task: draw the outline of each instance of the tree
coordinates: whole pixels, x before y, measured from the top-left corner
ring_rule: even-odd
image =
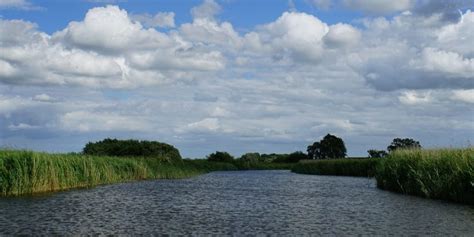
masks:
[[[297,152],[294,152],[288,155],[287,162],[292,163],[296,163],[301,160],[306,159],[308,159],[308,156],[304,153],[300,151],[295,151]]]
[[[387,148],[388,151],[391,152],[398,149],[418,149],[422,148],[419,141],[416,141],[410,138],[394,138],[392,142]]]
[[[307,148],[308,156],[311,159],[327,159],[342,158],[346,157],[346,148],[344,143],[342,139],[331,134],[327,134],[321,141],[315,142]]]
[[[367,151],[369,153],[369,157],[372,158],[382,158],[388,155],[389,154],[385,151],[383,150],[379,150],[371,149]]]
[[[83,154],[89,155],[108,156],[114,156],[118,157],[123,156],[132,157],[163,158],[167,160],[181,160],[181,156],[178,150],[173,146],[168,144],[155,141],[135,140],[121,140],[107,138],[101,141],[87,143],[83,149]]]
[[[223,152],[217,151],[216,152],[211,154],[207,156],[207,160],[209,161],[218,162],[232,162],[234,159],[234,157],[228,153],[227,152]]]
[[[262,159],[259,153],[255,152],[251,152],[253,153],[247,153],[241,156],[240,159],[245,162],[255,163],[258,162],[262,161]]]

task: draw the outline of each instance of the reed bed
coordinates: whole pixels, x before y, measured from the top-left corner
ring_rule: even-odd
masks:
[[[474,204],[474,147],[459,149],[398,150],[391,153],[386,159],[382,159],[376,170],[376,174],[377,186],[382,189],[429,198],[446,200],[470,204]]]
[[[147,158],[126,158],[78,155],[54,154],[27,151],[9,150],[0,150],[0,196],[11,196],[63,190],[74,188],[92,187],[97,185],[135,180],[152,179],[160,179],[183,178],[189,177],[207,172],[207,170],[195,165],[187,164],[183,162],[170,163],[158,158],[153,159]]]
[[[379,158],[345,158],[343,159],[312,160],[305,160],[301,161],[292,167],[292,172],[304,174],[325,175],[350,176],[373,177],[375,174],[375,170],[378,163],[381,159]]]

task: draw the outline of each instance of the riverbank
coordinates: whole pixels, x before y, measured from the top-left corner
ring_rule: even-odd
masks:
[[[406,194],[419,196],[427,198],[438,199],[474,205],[474,148],[466,148],[464,149],[428,149],[398,150],[391,153],[385,158],[357,159],[345,159],[304,161],[299,163],[293,167],[292,171],[297,173],[321,175],[356,176],[365,177],[375,177],[377,181],[377,186],[381,189]]]
[[[0,196],[14,196],[65,190],[76,188],[86,188],[104,184],[152,179],[176,179],[187,178],[213,171],[245,170],[252,169],[291,169],[290,164],[255,163],[241,162],[224,163],[220,162],[210,162],[206,160],[188,160],[170,161],[164,157],[148,158],[93,156],[74,154],[51,154],[39,152],[16,150],[0,150]]]
[[[189,177],[203,173],[207,171],[207,167],[191,166],[185,163],[179,164],[173,164],[161,161],[160,159],[141,159],[77,155],[69,154],[52,154],[28,151],[0,150],[0,196],[11,196],[65,190],[73,188],[77,188],[92,187],[97,185],[136,180],[167,178],[184,178]]]
[[[377,186],[381,189],[428,198],[445,200],[474,205],[474,148],[466,148],[464,149],[456,149],[398,150],[390,154],[388,158],[381,160],[377,167],[375,175],[377,182]]]

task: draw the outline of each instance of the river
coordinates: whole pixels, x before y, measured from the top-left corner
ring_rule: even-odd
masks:
[[[397,194],[377,189],[374,180],[365,178],[307,175],[295,174],[287,171],[235,171],[231,172],[214,172],[189,179],[144,181],[100,186],[95,188],[68,191],[39,196],[15,198],[0,198],[0,235],[39,235],[117,234],[222,235],[254,235],[259,234],[282,235],[388,235],[470,235],[474,233],[474,207]]]

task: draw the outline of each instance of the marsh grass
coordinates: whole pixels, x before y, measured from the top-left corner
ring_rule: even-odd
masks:
[[[346,158],[342,159],[313,160],[303,160],[296,164],[291,170],[296,173],[306,174],[325,175],[351,176],[372,177],[375,175],[376,166],[381,159],[379,158]]]
[[[377,186],[382,189],[430,198],[447,200],[464,203],[474,204],[474,147],[460,149],[432,149],[424,150],[420,149],[410,150],[397,150],[391,153],[386,159],[382,159],[376,170]]]
[[[52,154],[28,151],[8,150],[0,150],[0,196],[12,196],[35,193],[56,191],[74,188],[92,187],[97,185],[135,180],[152,179],[186,178],[207,172],[209,171],[197,165],[186,163],[180,161],[175,163],[166,162],[162,159],[136,158],[127,158],[92,156],[77,155],[71,154]]]

